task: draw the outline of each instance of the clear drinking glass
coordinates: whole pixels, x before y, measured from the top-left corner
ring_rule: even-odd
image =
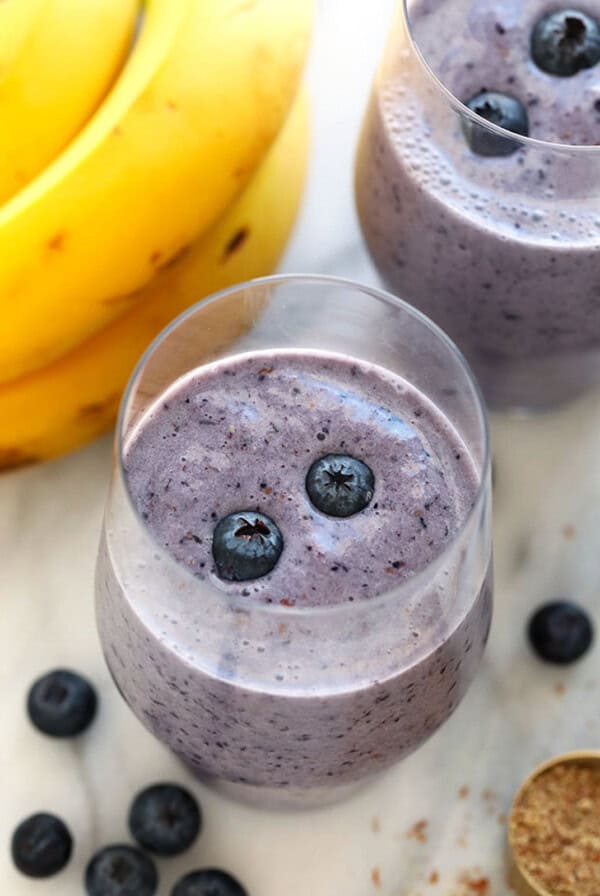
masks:
[[[532,94],[532,85],[554,96],[574,89],[575,78],[554,78],[527,66],[528,47],[523,45],[523,69],[506,79],[494,70],[495,61],[510,44],[519,16],[524,17],[523,33],[547,7],[534,0],[514,4],[465,0],[404,0],[399,3],[364,122],[356,164],[356,197],[363,233],[375,263],[387,287],[429,315],[451,336],[470,362],[490,406],[500,409],[544,410],[576,397],[600,381],[600,148],[518,137],[478,116],[457,99],[434,73],[431,54],[437,40],[447,83],[452,74],[462,101],[483,88],[500,89],[524,98],[533,125],[554,112]],[[449,34],[430,35],[427,52],[416,37],[414,11],[426,7],[428,15],[445,5]],[[589,114],[574,95],[571,110],[593,133],[599,119],[591,101]],[[481,145],[495,141],[497,151],[491,157],[469,151],[465,130]]]
[[[462,356],[444,334],[424,316],[391,295],[338,279],[291,275],[254,281],[213,296],[177,319],[148,349],[133,375],[122,404],[116,439],[115,461],[97,567],[97,620],[104,653],[117,687],[140,721],[198,774],[234,797],[264,806],[308,806],[334,801],[416,748],[440,726],[460,702],[476,672],[488,634],[491,615],[490,472],[487,425],[479,390]],[[337,604],[305,607],[263,603],[219,589],[209,577],[200,579],[159,545],[133,503],[124,466],[128,442],[147,414],[179,378],[205,365],[264,349],[333,352],[392,371],[407,380],[439,410],[461,438],[475,471],[476,492],[462,525],[433,560],[394,589],[369,599]]]

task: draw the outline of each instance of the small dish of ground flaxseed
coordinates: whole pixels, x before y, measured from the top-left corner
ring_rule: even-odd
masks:
[[[523,784],[514,799],[508,823],[508,838],[513,866],[511,870],[512,882],[520,896],[600,896],[600,751],[580,751],[557,757],[538,767]]]

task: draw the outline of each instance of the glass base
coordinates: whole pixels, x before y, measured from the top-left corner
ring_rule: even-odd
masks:
[[[327,807],[343,801],[365,788],[372,779],[362,780],[350,784],[333,787],[312,788],[308,789],[298,788],[275,788],[230,782],[214,778],[202,778],[204,783],[220,794],[232,800],[258,808],[274,811],[294,811],[315,809]]]
[[[196,777],[206,786],[230,800],[264,810],[275,811],[294,811],[311,810],[328,807],[346,800],[369,786],[379,776],[373,775],[345,784],[310,788],[292,787],[280,788],[229,781],[205,774],[196,767],[178,757]]]

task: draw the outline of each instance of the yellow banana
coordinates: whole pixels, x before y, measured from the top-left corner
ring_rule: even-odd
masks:
[[[18,56],[22,46],[35,22],[40,9],[47,0],[5,0],[0,3],[0,83],[14,61]]]
[[[23,6],[35,8],[34,16],[20,33],[17,28],[24,22],[13,22],[12,27],[16,32],[11,48],[12,59],[0,72],[0,203],[5,201],[33,179],[69,142],[89,118],[107,93],[122,65],[131,42],[139,0],[45,0],[34,4],[25,2]],[[11,28],[11,22],[2,23],[2,12],[17,8],[21,0],[5,0],[0,5],[0,34],[3,27]]]
[[[312,19],[312,0],[148,0],[144,25],[130,61],[116,87],[98,113],[58,160],[0,210],[0,383],[47,365],[114,320],[140,299],[138,290],[186,245],[208,229],[249,180],[281,126],[297,89]],[[142,80],[131,74],[153,22],[161,17],[167,23],[160,33],[160,51],[152,55],[152,79],[144,68]]]
[[[127,314],[51,366],[0,388],[0,469],[8,469],[54,456],[74,448],[100,434],[113,422],[122,390],[140,354],[171,319],[202,297],[238,282],[273,272],[287,241],[299,206],[305,176],[308,140],[307,103],[300,94],[281,133],[243,193],[208,234],[188,247],[171,265],[158,272],[138,295],[139,301]],[[235,317],[220,317],[215,332],[206,333],[207,350],[226,344],[246,329],[250,309],[240,304]]]

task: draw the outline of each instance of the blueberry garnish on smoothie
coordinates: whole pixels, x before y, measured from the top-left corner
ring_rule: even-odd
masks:
[[[212,549],[218,575],[222,579],[229,581],[244,581],[263,577],[273,570],[281,555],[284,544],[282,535],[277,525],[267,515],[256,512],[242,510],[227,516],[218,523],[214,531]]]
[[[528,627],[528,637],[534,650],[540,658],[547,662],[558,664],[568,664],[581,658],[589,649],[593,640],[593,627],[589,616],[583,608],[571,602],[562,600],[548,603],[537,609],[530,619]]]
[[[482,91],[467,101],[466,106],[482,118],[489,122],[521,136],[529,136],[529,123],[527,111],[523,105],[517,98],[496,91]],[[507,156],[515,152],[520,146],[517,142],[501,135],[490,132],[484,127],[480,127],[473,121],[463,118],[462,123],[464,133],[471,150],[478,155],[490,157]]]
[[[306,478],[306,488],[311,501],[318,510],[330,516],[343,518],[351,516],[365,509],[372,499],[375,485],[374,475],[369,466],[362,461],[349,455],[337,454],[329,454],[317,460],[311,465]]]
[[[569,9],[548,13],[538,20],[532,32],[531,41],[531,56],[536,65],[546,73],[563,77],[570,77],[584,69],[594,67],[600,60],[600,25],[597,21],[581,11]]]

